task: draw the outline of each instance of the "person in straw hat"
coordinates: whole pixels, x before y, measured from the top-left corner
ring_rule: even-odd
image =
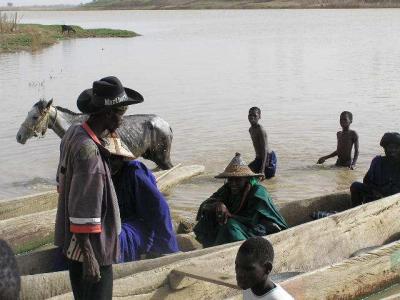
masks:
[[[266,189],[259,182],[258,178],[264,176],[264,174],[253,173],[247,165],[242,159],[240,154],[238,152],[222,173],[214,177],[227,179],[227,182],[216,192],[209,198],[200,205],[197,216],[197,223],[194,228],[197,240],[205,247],[213,246],[246,239],[253,236],[261,236],[280,231],[288,228],[286,221],[279,213]]]
[[[110,163],[113,183],[117,195],[121,218],[122,228],[119,238],[120,244],[120,262],[126,262],[138,260],[142,254],[154,256],[178,252],[179,249],[173,227],[169,207],[166,200],[160,191],[158,190],[155,178],[151,171],[141,162],[136,160],[134,156],[115,133],[105,138],[103,145],[110,153]]]
[[[143,97],[137,92],[123,86],[118,78],[111,76],[94,82],[91,88],[83,91],[77,99],[77,105],[80,111],[89,115],[88,120],[83,124],[72,125],[67,131],[62,139],[60,146],[60,159],[57,174],[59,197],[55,228],[55,245],[61,248],[63,253],[68,259],[68,266],[71,284],[75,299],[112,299],[113,277],[112,264],[117,263],[119,258],[119,247],[118,236],[121,230],[119,207],[107,162],[109,153],[102,146],[100,140],[107,132],[114,132],[120,125],[128,105],[139,103],[143,101]]]

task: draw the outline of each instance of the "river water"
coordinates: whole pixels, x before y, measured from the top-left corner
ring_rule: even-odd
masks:
[[[106,27],[134,30],[142,36],[128,39],[109,38],[69,40],[34,53],[0,54],[0,93],[0,200],[53,188],[58,156],[59,138],[51,131],[44,139],[28,141],[26,145],[17,144],[15,138],[18,128],[33,104],[41,97],[53,98],[56,104],[76,111],[76,98],[82,90],[91,86],[92,81],[108,75],[117,75],[125,85],[141,92],[145,98],[144,103],[131,107],[128,113],[156,113],[169,122],[174,132],[172,158],[174,163],[206,165],[206,174],[178,187],[170,197],[174,204],[195,207],[222,183],[212,177],[224,168],[236,152],[241,152],[246,161],[250,162],[254,155],[248,129],[247,113],[250,106],[259,106],[262,110],[262,123],[268,133],[271,148],[276,151],[279,160],[277,177],[265,183],[275,199],[287,201],[348,189],[351,182],[362,178],[374,156],[383,153],[378,142],[385,131],[399,131],[400,65],[400,34],[400,10],[393,9],[367,10],[247,10],[43,12],[22,12],[22,23],[73,24],[88,28]],[[360,135],[360,156],[357,170],[352,171],[332,167],[335,160],[328,160],[324,167],[314,164],[320,156],[331,153],[336,148],[336,132],[339,128],[339,113],[344,110],[351,110],[354,116],[353,127]]]

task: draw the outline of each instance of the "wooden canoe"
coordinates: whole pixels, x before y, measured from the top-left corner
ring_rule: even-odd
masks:
[[[329,217],[299,225],[268,237],[274,246],[276,257],[274,265],[274,273],[291,272],[308,272],[324,266],[342,261],[359,249],[388,243],[395,237],[400,230],[400,195],[395,195],[345,211]],[[220,246],[205,254],[199,250],[191,254],[191,258],[175,256],[175,261],[163,264],[163,258],[153,264],[151,269],[130,272],[124,272],[123,277],[114,281],[114,298],[125,297],[131,299],[187,299],[189,294],[192,299],[204,299],[208,298],[219,299],[237,294],[237,290],[227,287],[223,287],[203,281],[191,280],[176,285],[182,289],[176,290],[165,284],[171,271],[181,268],[194,267],[204,270],[217,270],[229,277],[234,277],[234,259],[241,242]],[[52,273],[22,276],[22,299],[42,299],[59,295],[70,289],[68,276],[67,272]],[[308,211],[301,202],[295,206],[301,211]],[[125,264],[125,268],[136,265],[139,261]],[[316,198],[305,200],[305,203],[315,203]],[[150,263],[148,260],[141,263]]]
[[[0,206],[0,210],[4,219],[0,221],[0,237],[8,242],[16,254],[17,253],[25,252],[46,244],[52,241],[53,237],[56,209],[57,192],[49,192],[29,197],[25,197],[5,202]],[[176,169],[161,179],[158,183],[159,188],[163,193],[169,190],[173,186],[185,180],[204,172],[204,166],[195,165],[183,166]],[[47,210],[43,210],[43,206],[47,209],[52,207],[53,209]],[[13,215],[16,217],[10,218],[5,218]],[[28,212],[32,212],[29,214],[23,214]]]
[[[346,193],[342,192],[324,196],[284,203],[277,204],[280,206],[280,211],[291,226],[295,226],[312,220],[310,217],[313,211],[322,210],[330,210],[342,211],[350,207],[350,196]],[[17,260],[20,267],[20,272],[24,275],[51,272],[53,265],[53,258],[55,254],[55,249],[51,248],[17,256]],[[55,209],[52,213],[44,212],[32,215],[27,223],[22,230],[29,231],[29,226],[36,225],[35,233],[32,233],[28,239],[23,245],[27,244],[32,249],[43,243],[41,238],[47,238],[43,241],[47,242],[51,241],[52,235],[45,236],[51,228],[52,221],[55,216]],[[6,231],[11,233],[15,223],[10,220],[9,223],[10,229]],[[35,244],[30,244],[27,242],[40,240]],[[35,219],[41,219],[40,224]],[[38,236],[36,238],[32,239],[32,235]],[[44,224],[51,224],[45,226]]]
[[[339,263],[297,276],[281,283],[284,289],[285,289],[298,300],[340,299],[358,299],[385,289],[400,280],[400,242],[395,242],[364,254],[352,258]]]
[[[400,195],[395,195],[375,202],[360,206],[326,218],[303,224],[269,236],[269,240],[273,243],[276,255],[274,270],[276,273],[287,272],[307,272],[345,259],[359,249],[387,243],[400,231],[400,220],[397,216],[400,212]],[[215,288],[211,283],[200,282],[176,291],[164,285],[170,272],[177,268],[196,265],[206,270],[218,270],[227,275],[234,276],[234,261],[240,242],[217,247],[214,251],[205,254],[200,251],[196,251],[191,258],[183,257],[179,260],[179,253],[174,257],[175,261],[164,262],[167,257],[159,259],[150,269],[131,273],[125,271],[123,277],[114,281],[114,293],[116,297],[149,298],[159,296],[166,299],[187,299],[188,295],[195,300],[215,296],[220,298],[238,293],[227,286]],[[23,299],[41,299],[61,294],[69,289],[68,276],[66,272],[51,273],[23,276],[22,291]],[[307,211],[305,203],[316,206],[317,198],[307,200],[294,206],[300,211]],[[148,261],[127,263],[122,267],[133,266],[139,263],[149,263]],[[42,288],[34,290],[34,286]],[[348,198],[341,202],[348,202]]]
[[[56,191],[50,191],[42,193],[25,196],[3,201],[0,202],[0,221],[3,220],[16,217],[49,210],[57,208],[57,203],[58,195]],[[154,173],[155,177],[160,179],[157,184],[160,190],[164,193],[168,193],[169,189],[183,181],[197,175],[204,173],[204,166],[198,165],[191,165],[187,166],[179,166],[175,169],[171,170],[159,171]]]
[[[400,281],[400,242],[398,241],[375,249],[333,265],[328,266],[287,279],[279,284],[292,295],[297,300],[341,299],[342,300],[359,299],[380,291]],[[241,293],[229,300],[238,300],[242,299]],[[226,282],[220,280],[214,281],[216,283],[222,285],[227,285]],[[204,280],[209,280],[209,278],[204,278]]]

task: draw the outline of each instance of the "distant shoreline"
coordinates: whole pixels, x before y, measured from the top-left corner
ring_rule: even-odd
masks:
[[[140,35],[132,31],[125,30],[105,29],[104,28],[98,29],[84,29],[78,26],[72,26],[74,31],[62,33],[61,30],[61,25],[22,24],[18,24],[17,29],[11,32],[0,32],[0,53],[10,53],[22,51],[26,51],[33,52],[58,43],[59,41],[78,38],[115,37],[121,37],[126,38]]]
[[[197,0],[193,1],[183,0],[175,0],[176,4],[171,4],[169,0],[129,1],[120,1],[110,0],[76,6],[42,6],[20,7],[0,7],[0,10],[7,11],[39,10],[40,11],[47,10],[51,11],[55,10],[74,11],[111,10],[188,10],[229,9],[360,9],[383,8],[400,8],[400,1],[390,0],[306,0],[260,0],[252,1],[206,0]]]

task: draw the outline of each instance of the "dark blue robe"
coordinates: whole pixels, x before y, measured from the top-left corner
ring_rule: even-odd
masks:
[[[376,156],[372,161],[370,167],[363,180],[363,183],[355,182],[350,187],[352,203],[352,207],[359,205],[392,195],[400,192],[400,165],[394,161],[385,156]]]
[[[179,251],[179,249],[173,228],[169,209],[168,205],[162,193],[158,190],[154,176],[142,162],[136,161],[126,162],[121,171],[117,176],[113,176],[113,180],[119,204],[122,224],[122,230],[120,236],[120,245],[121,255],[120,262],[126,262],[139,259],[141,254],[145,254],[151,252],[159,254],[173,253]]]

